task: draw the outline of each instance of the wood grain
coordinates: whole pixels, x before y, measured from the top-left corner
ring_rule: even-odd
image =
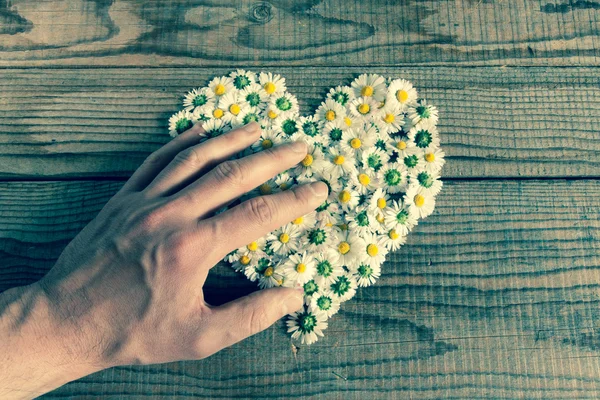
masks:
[[[493,1],[456,0],[406,1],[382,0],[361,1],[329,0],[258,0],[118,1],[83,0],[41,1],[11,0],[0,2],[0,66],[97,65],[188,65],[229,66],[236,63],[256,65],[384,65],[429,64],[446,65],[598,65],[599,6],[596,1],[538,0]]]
[[[308,114],[314,110],[330,87],[348,83],[362,71],[411,79],[422,95],[440,108],[442,141],[449,160],[443,176],[453,178],[513,177],[600,177],[600,104],[599,71],[595,69],[509,68],[329,68],[274,68],[287,78],[290,90],[299,98],[302,111]],[[71,69],[64,70],[30,69],[3,70],[0,81],[0,178],[16,179],[58,177],[127,177],[150,152],[169,140],[166,130],[168,116],[179,109],[182,96],[193,87],[204,84],[214,75],[229,73],[230,69],[200,68],[161,68],[157,69]]]
[[[184,362],[144,367],[121,367],[105,371],[70,384],[46,396],[50,398],[91,398],[106,397],[128,399],[144,397],[259,398],[395,399],[412,398],[596,398],[600,396],[599,355],[600,220],[600,183],[596,181],[471,181],[447,182],[434,215],[421,223],[409,237],[408,244],[392,256],[376,286],[362,290],[334,318],[325,338],[311,347],[301,347],[295,356],[281,324],[202,362]],[[38,279],[51,265],[66,244],[120,186],[121,182],[0,182],[0,289]],[[207,295],[215,304],[252,289],[252,285],[224,267],[215,269],[209,280]]]

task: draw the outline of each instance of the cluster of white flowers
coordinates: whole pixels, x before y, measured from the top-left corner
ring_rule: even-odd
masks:
[[[241,156],[266,149],[283,142],[302,140],[308,142],[308,154],[301,163],[263,184],[243,198],[274,193],[288,189],[296,184],[322,180],[329,186],[330,196],[318,209],[229,254],[226,259],[236,271],[242,272],[261,288],[280,286],[304,288],[305,307],[288,317],[287,326],[293,337],[307,344],[314,343],[327,327],[327,320],[339,310],[341,303],[353,297],[357,288],[371,285],[380,277],[382,264],[388,252],[396,250],[405,243],[407,234],[419,221],[433,212],[436,195],[441,191],[440,171],[445,162],[436,126],[438,119],[437,109],[418,97],[417,92],[411,83],[403,79],[388,80],[376,74],[362,74],[349,85],[332,88],[313,116],[300,116],[297,98],[287,91],[285,79],[279,75],[238,70],[227,76],[214,78],[207,87],[191,90],[184,99],[184,109],[170,119],[170,134],[175,136],[199,121],[202,125],[208,139],[253,121],[259,122],[263,130],[262,137]]]

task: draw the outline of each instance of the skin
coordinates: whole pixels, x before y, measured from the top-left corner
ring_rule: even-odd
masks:
[[[211,306],[204,301],[203,286],[210,269],[232,250],[247,244],[295,218],[306,214],[318,207],[327,197],[327,186],[321,182],[299,186],[284,192],[250,199],[223,213],[213,216],[213,212],[299,162],[306,156],[307,148],[304,142],[283,145],[234,161],[229,158],[257,141],[261,133],[258,123],[251,124],[199,144],[201,129],[197,126],[185,132],[149,156],[122,188],[64,250],[55,265],[43,279],[29,286],[10,289],[0,295],[0,399],[33,398],[78,378],[112,366],[132,364],[151,364],[203,358],[265,329],[282,317],[302,307],[302,291],[294,288],[276,288],[258,291],[220,306]]]

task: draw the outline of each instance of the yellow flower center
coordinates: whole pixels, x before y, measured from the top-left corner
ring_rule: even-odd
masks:
[[[432,153],[426,153],[425,156],[425,160],[428,162],[434,162],[435,160],[435,155]]]
[[[378,252],[378,246],[374,244],[369,244],[367,247],[367,252],[369,256],[373,257],[377,256]]]
[[[224,94],[226,91],[226,89],[224,85],[222,84],[217,84],[215,87],[214,91],[216,95],[220,96]]]
[[[266,277],[271,277],[273,275],[274,271],[273,267],[267,267],[264,272],[263,275]]]
[[[266,94],[272,94],[275,92],[276,88],[275,84],[271,82],[267,82],[264,86],[264,90],[268,93]]]
[[[420,194],[418,194],[414,196],[414,203],[417,207],[421,207],[423,206],[425,202],[425,197]]]
[[[259,192],[264,195],[270,194],[272,193],[272,189],[270,185],[266,183],[265,183],[259,186]]]
[[[362,143],[360,139],[359,138],[355,138],[350,141],[350,146],[354,149],[359,149],[362,145]]]
[[[242,265],[248,265],[250,262],[250,258],[247,256],[245,255],[241,257],[240,260],[239,260]]]
[[[386,202],[385,198],[379,198],[377,201],[377,206],[379,209],[383,209],[387,206],[387,202]]]
[[[344,255],[348,253],[350,251],[350,247],[349,243],[345,242],[341,242],[338,247],[339,252]]]
[[[383,223],[384,221],[384,215],[380,213],[376,216],[376,220],[380,223]]]
[[[269,110],[267,115],[270,119],[274,119],[277,118],[278,114],[274,111],[273,110]]]
[[[344,117],[344,121],[347,126],[351,126],[352,124],[352,120],[348,117]]]
[[[402,141],[399,141],[398,143],[397,141],[396,148],[400,150],[404,150],[408,147],[407,146],[406,142]]]
[[[336,114],[335,111],[331,110],[330,110],[325,113],[325,118],[329,121],[331,121],[335,119],[336,118]]]
[[[290,238],[288,234],[286,233],[282,233],[281,235],[280,233],[279,240],[280,242],[285,244],[289,242]]]
[[[224,114],[223,110],[216,108],[213,112],[213,117],[217,118],[218,119],[222,118]]]
[[[399,238],[399,234],[393,229],[388,232],[389,239],[395,240]]]
[[[405,103],[408,99],[409,95],[407,91],[403,90],[400,90],[396,92],[396,94],[397,100],[402,103]]]
[[[369,104],[363,103],[359,105],[358,108],[359,113],[363,114],[364,115],[370,112],[370,108]]]
[[[247,249],[250,251],[256,251],[258,248],[258,243],[255,241],[247,245]]]
[[[280,184],[279,187],[282,190],[287,190],[289,187],[288,183],[284,182]]]
[[[343,164],[345,160],[344,156],[340,155],[339,155],[335,157],[334,158],[333,160],[334,164],[339,165]]]
[[[283,283],[283,279],[278,279],[280,280],[276,280],[277,283],[280,287]]]
[[[327,227],[331,227],[334,225],[330,222],[329,222],[327,223],[326,224]]]
[[[369,176],[363,173],[360,173],[358,177],[359,182],[364,186],[366,186],[370,184],[371,180]]]
[[[362,96],[366,96],[368,97],[373,95],[374,91],[373,87],[367,85],[362,88],[361,93]]]
[[[232,114],[237,115],[238,115],[241,110],[239,105],[237,104],[231,104],[229,108],[229,110]]]
[[[304,167],[308,167],[313,164],[314,159],[312,155],[311,154],[307,154],[303,160],[301,162]]]
[[[293,224],[298,225],[302,224],[304,220],[304,218],[303,217],[299,217],[295,219],[292,222]]]
[[[350,201],[351,197],[351,196],[350,192],[343,190],[345,191],[340,192],[338,196],[339,200],[343,203],[347,203]]]
[[[300,264],[297,264],[296,268],[295,268],[298,273],[304,273],[306,270],[306,265],[302,263],[298,263]]]
[[[262,148],[264,149],[268,149],[272,147],[273,145],[273,144],[272,140],[268,139],[263,139],[261,143]]]
[[[389,124],[393,123],[395,120],[395,115],[393,114],[388,114],[384,117],[384,121]]]

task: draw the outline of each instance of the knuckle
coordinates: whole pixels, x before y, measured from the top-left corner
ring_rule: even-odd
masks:
[[[146,212],[140,217],[140,224],[142,229],[147,232],[151,232],[157,230],[165,220],[166,216],[165,210],[161,207],[157,207]]]
[[[214,168],[214,172],[218,179],[235,185],[241,185],[244,180],[244,174],[243,169],[238,160],[228,160],[218,165]]]
[[[190,147],[180,152],[175,156],[174,161],[179,164],[188,164],[192,166],[200,166],[203,162],[203,158],[198,149],[194,147]]]
[[[153,165],[160,164],[162,161],[162,157],[160,153],[161,152],[156,151],[147,156],[148,157],[144,160],[143,164],[149,165]]]
[[[276,212],[275,211],[275,207],[272,201],[267,199],[263,196],[259,196],[247,201],[246,206],[246,214],[254,221],[260,224],[270,224],[274,220]]]

